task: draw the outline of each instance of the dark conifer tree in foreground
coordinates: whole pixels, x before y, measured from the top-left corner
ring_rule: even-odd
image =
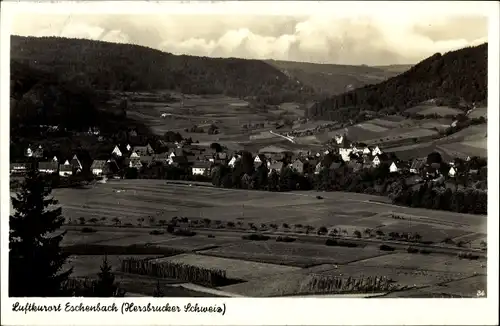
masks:
[[[64,223],[64,219],[61,215],[62,208],[49,209],[49,206],[58,205],[57,201],[50,197],[51,191],[50,186],[36,170],[30,170],[27,175],[21,187],[15,197],[12,197],[12,204],[16,214],[10,216],[9,249],[9,296],[20,297],[44,297],[63,296],[62,285],[72,273],[72,269],[61,271],[64,264],[69,255],[62,252],[60,244],[65,232],[53,235]]]
[[[95,296],[100,297],[110,297],[117,296],[118,288],[115,284],[115,276],[111,271],[111,267],[108,263],[106,255],[104,258],[98,274],[98,279],[95,288]]]

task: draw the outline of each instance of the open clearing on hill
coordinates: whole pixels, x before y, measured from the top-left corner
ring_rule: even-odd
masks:
[[[240,280],[248,280],[263,277],[268,275],[284,273],[294,271],[300,269],[295,267],[285,266],[269,263],[263,263],[241,260],[190,254],[182,254],[174,256],[156,259],[155,262],[169,262],[178,263],[196,266],[203,268],[226,270],[227,276],[228,278]]]

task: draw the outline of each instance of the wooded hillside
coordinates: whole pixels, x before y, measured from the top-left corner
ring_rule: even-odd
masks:
[[[262,102],[276,104],[286,101],[302,101],[311,97],[314,93],[313,89],[284,74],[279,70],[263,61],[231,58],[223,59],[170,54],[142,46],[127,44],[118,44],[99,41],[53,37],[29,37],[11,36],[11,59],[15,61],[54,73],[59,79],[67,81],[77,80],[79,84],[97,89],[133,91],[140,90],[170,89],[189,94],[223,94],[240,97],[257,97]]]
[[[435,98],[461,99],[467,102],[476,102],[487,101],[487,43],[478,46],[465,48],[442,55],[438,53],[424,60],[403,73],[378,84],[365,86],[324,100],[311,107],[306,114],[311,118],[344,121],[351,119],[357,120],[364,111],[373,111],[381,113],[401,113],[406,109],[427,100]]]

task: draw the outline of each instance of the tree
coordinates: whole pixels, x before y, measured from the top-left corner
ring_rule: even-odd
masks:
[[[121,220],[117,217],[116,217],[112,219],[112,222],[117,226],[121,224]]]
[[[427,156],[427,160],[426,162],[427,164],[438,163],[442,163],[442,158],[440,153],[438,152],[432,152]]]
[[[164,293],[159,280],[157,280],[156,286],[153,293],[153,297],[164,297]]]
[[[117,295],[118,288],[115,284],[115,276],[111,271],[111,267],[108,263],[106,254],[103,259],[102,264],[100,268],[100,272],[98,274],[98,281],[96,282],[94,295],[98,297],[112,297]]]
[[[353,235],[357,238],[361,238],[362,236],[361,232],[359,230],[355,230],[353,233]]]
[[[51,297],[63,295],[62,286],[72,272],[72,268],[65,271],[61,271],[69,255],[62,252],[60,244],[66,232],[55,235],[51,235],[63,225],[62,208],[58,208],[50,210],[48,206],[57,205],[57,201],[50,197],[51,189],[49,185],[37,171],[30,170],[15,197],[12,197],[12,203],[15,213],[9,217],[10,224],[9,239],[9,296],[20,297]]]
[[[212,143],[210,146],[210,148],[215,150],[217,153],[222,152],[222,146],[218,143]]]
[[[318,235],[322,235],[327,233],[328,231],[326,227],[325,226],[321,226],[318,230],[318,232],[317,230]]]

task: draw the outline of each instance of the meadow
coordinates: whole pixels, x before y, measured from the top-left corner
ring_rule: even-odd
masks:
[[[276,193],[214,188],[207,185],[200,187],[167,183],[163,180],[113,180],[103,184],[97,184],[86,189],[55,189],[52,194],[59,201],[68,224],[62,227],[68,231],[62,243],[72,255],[67,266],[74,266],[77,277],[91,276],[97,273],[104,253],[108,253],[108,259],[131,293],[138,290],[132,283],[133,275],[119,272],[116,267],[122,259],[130,257],[150,259],[160,257],[168,261],[206,268],[226,269],[228,276],[244,282],[225,286],[219,289],[236,295],[253,296],[268,296],[306,294],[314,289],[316,275],[332,275],[336,277],[389,277],[401,287],[417,285],[428,286],[486,273],[485,260],[458,259],[456,255],[407,253],[404,245],[395,251],[380,250],[378,246],[388,239],[387,235],[392,232],[419,233],[426,242],[458,250],[478,250],[486,237],[486,216],[480,216],[395,206],[380,197],[361,194],[337,192],[321,193],[322,200],[315,198],[319,193],[312,191],[302,191],[291,193]],[[153,230],[165,230],[160,221],[169,221],[174,217],[184,217],[199,224],[181,224],[197,232],[194,236],[183,236],[162,232],[156,235],[149,233]],[[358,241],[357,247],[351,248],[325,245],[326,236],[318,236],[315,231],[324,226],[330,232],[335,229],[345,241]],[[244,240],[241,235],[249,234],[251,224],[272,238],[266,241]],[[275,238],[280,234],[298,238],[294,243],[277,242]],[[144,284],[148,284],[146,294],[153,291],[154,279],[143,276]],[[462,242],[463,249],[442,243],[448,239]],[[366,229],[380,230],[384,236],[364,235]],[[198,290],[193,295],[208,294],[211,290]],[[359,240],[353,236],[355,230],[363,234]],[[313,231],[307,236],[305,226],[311,227]],[[82,232],[83,227],[92,228],[93,232]],[[179,288],[172,293],[184,293]],[[392,215],[398,215],[403,219],[395,219]]]

